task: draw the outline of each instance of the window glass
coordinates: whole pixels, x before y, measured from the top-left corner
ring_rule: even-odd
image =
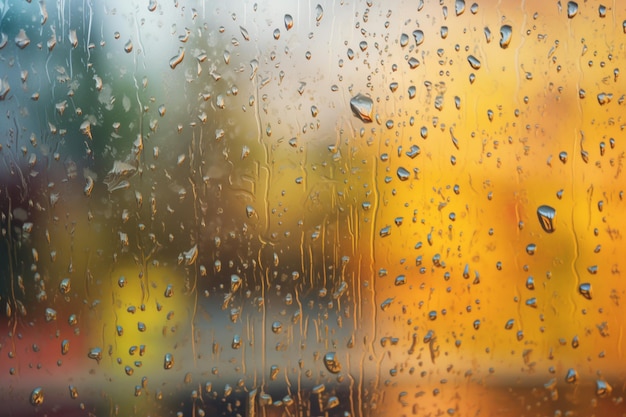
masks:
[[[38,0],[0,0],[0,369],[2,414],[12,416],[162,416],[623,415],[626,364],[623,347],[625,282],[620,272],[623,249],[624,81],[626,5],[618,1],[326,1]]]

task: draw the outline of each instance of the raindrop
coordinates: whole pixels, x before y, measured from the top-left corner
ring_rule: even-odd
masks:
[[[339,373],[341,370],[341,365],[337,358],[337,354],[334,352],[328,352],[324,357],[324,364],[327,370],[332,373],[335,374]]]
[[[455,14],[458,16],[464,13],[465,9],[465,0],[456,0],[455,3]]]
[[[97,363],[99,363],[102,358],[102,349],[98,347],[96,347],[89,350],[88,357],[91,359],[96,360]]]
[[[68,294],[71,288],[71,283],[69,278],[65,278],[60,282],[59,287],[59,291],[64,295]]]
[[[319,23],[323,17],[324,12],[323,7],[319,4],[318,4],[315,9],[315,18],[318,25],[319,25]]]
[[[400,37],[400,45],[401,47],[405,47],[407,46],[409,41],[409,37],[407,34],[403,33],[402,33]]]
[[[169,61],[169,65],[171,69],[175,69],[183,60],[185,55],[185,50],[183,47],[179,47],[179,49],[178,54],[172,57]]]
[[[512,27],[509,25],[502,25],[500,29],[500,37],[501,35],[500,43],[500,47],[504,49],[508,48],[509,45],[512,37]]]
[[[581,283],[579,287],[579,293],[584,297],[587,299],[591,300],[592,298],[592,287],[590,283]]]
[[[549,233],[553,233],[555,229],[555,223],[554,225],[556,215],[556,211],[553,207],[546,205],[541,205],[537,210],[537,215],[541,226],[545,232]]]
[[[416,46],[417,46],[421,45],[424,41],[424,32],[421,30],[414,30],[412,34],[415,40],[415,42]]]
[[[472,55],[468,55],[467,59],[471,67],[475,70],[476,70],[480,69],[481,65],[481,63],[477,58]]]
[[[611,394],[612,390],[612,387],[606,381],[600,380],[596,380],[596,394],[598,397],[603,398],[607,397]]]
[[[578,378],[578,374],[576,370],[572,368],[570,368],[567,372],[565,379],[566,382],[569,383],[573,383],[577,382]]]
[[[293,17],[289,14],[285,14],[284,19],[284,24],[286,29],[288,30],[292,29],[294,24]]]
[[[367,123],[372,122],[373,100],[366,96],[359,93],[350,100],[350,106],[355,116]]]
[[[43,390],[41,387],[37,387],[31,392],[30,399],[30,403],[34,406],[38,406],[42,404],[44,400],[44,395]]]
[[[25,48],[30,44],[30,40],[27,36],[23,28],[18,33],[15,38],[15,43],[20,49],[24,49]]]
[[[578,12],[578,5],[577,3],[573,1],[569,1],[567,5],[567,12],[568,18],[573,18]]]
[[[278,321],[276,321],[272,323],[272,332],[276,334],[278,334],[282,332],[282,323]]]
[[[164,369],[168,370],[172,368],[174,364],[174,358],[172,354],[170,353],[166,353],[164,357]]]

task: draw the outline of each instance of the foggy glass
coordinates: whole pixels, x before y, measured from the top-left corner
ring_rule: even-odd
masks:
[[[623,345],[625,283],[621,275],[623,236],[624,83],[620,71],[626,43],[626,3],[590,1],[319,1],[240,1],[0,0],[0,315],[0,414],[10,416],[151,416],[623,415],[626,365]]]

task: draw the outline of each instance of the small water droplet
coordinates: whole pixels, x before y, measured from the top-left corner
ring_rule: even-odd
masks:
[[[603,398],[607,397],[611,394],[612,390],[612,386],[607,382],[602,380],[596,380],[596,395],[601,398]]]
[[[579,293],[584,297],[587,299],[591,300],[592,298],[592,287],[590,283],[581,283],[579,287]]]
[[[174,364],[174,358],[172,354],[170,353],[166,353],[164,357],[164,369],[168,370],[172,368]]]
[[[127,54],[128,53],[132,52],[133,48],[133,44],[131,40],[129,39],[124,46],[124,50]]]
[[[409,41],[409,37],[406,33],[402,33],[400,37],[400,45],[401,47],[405,47],[407,46]]]
[[[25,48],[30,44],[30,40],[23,29],[20,29],[14,40],[15,40],[15,44],[21,49]]]
[[[183,47],[179,47],[179,49],[178,54],[172,57],[169,61],[169,65],[171,69],[175,69],[183,60],[185,55],[185,50]]]
[[[98,347],[96,347],[89,350],[88,357],[91,359],[96,360],[97,363],[99,363],[102,358],[102,349]]]
[[[318,25],[320,24],[318,23],[322,20],[324,13],[323,7],[319,4],[318,3],[315,9],[315,18]]]
[[[31,392],[30,399],[30,403],[34,406],[38,406],[42,404],[44,400],[44,393],[42,388],[41,387],[37,387]]]
[[[71,288],[71,285],[70,278],[65,278],[60,282],[59,287],[59,291],[64,295],[68,294]]]
[[[530,255],[534,255],[536,251],[536,244],[532,243],[531,243],[526,246],[526,252]]]
[[[567,372],[565,379],[566,382],[569,383],[573,383],[577,382],[578,378],[578,374],[576,370],[572,368],[570,368]]]

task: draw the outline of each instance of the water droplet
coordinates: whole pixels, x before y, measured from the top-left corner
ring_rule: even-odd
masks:
[[[568,18],[573,18],[578,12],[578,5],[577,3],[573,1],[569,1],[567,5],[567,12]]]
[[[563,163],[565,164],[566,163],[568,159],[568,155],[566,151],[563,151],[559,153],[559,160]]]
[[[98,347],[96,347],[89,350],[88,357],[91,359],[96,360],[97,363],[99,363],[102,358],[102,349]]]
[[[68,294],[71,288],[71,283],[69,278],[65,278],[60,282],[59,287],[59,291],[64,295]]]
[[[408,63],[410,68],[413,69],[417,68],[420,64],[419,60],[417,58],[413,57],[411,57],[408,61]]]
[[[42,404],[44,400],[44,393],[42,388],[41,387],[37,387],[31,392],[30,399],[30,403],[34,406],[38,406]]]
[[[350,106],[355,116],[367,123],[372,122],[373,103],[372,99],[366,96],[359,93],[350,100]]]
[[[402,181],[405,181],[409,179],[410,177],[410,173],[408,170],[403,167],[399,167],[397,170],[397,174],[398,178]]]
[[[448,35],[448,27],[446,26],[442,26],[440,29],[440,35],[442,39],[446,39]]]
[[[164,357],[164,369],[168,370],[172,368],[174,364],[174,358],[172,354],[170,353],[166,353]]]
[[[284,24],[286,29],[288,30],[292,29],[294,24],[293,17],[289,14],[285,14],[284,19]]]
[[[515,321],[514,319],[509,319],[506,323],[505,325],[505,329],[508,330],[512,329],[515,323]]]
[[[602,398],[608,397],[611,394],[612,390],[611,384],[610,386],[608,382],[601,380],[596,380],[596,395]]]
[[[278,321],[276,321],[272,323],[272,332],[276,334],[278,334],[282,332],[282,323]]]
[[[133,44],[131,40],[129,39],[124,46],[124,50],[127,54],[128,53],[132,52],[133,48]]]
[[[318,23],[322,20],[324,12],[323,7],[319,4],[318,3],[315,9],[315,18],[318,25],[320,24]]]
[[[66,355],[69,351],[70,345],[70,341],[66,339],[62,341],[61,346],[61,351],[62,355]]]
[[[579,293],[587,299],[591,300],[592,298],[592,287],[590,283],[581,283],[579,287]]]
[[[421,30],[416,30],[412,32],[413,38],[414,36],[416,46],[417,46],[421,45],[424,41],[424,32]]]
[[[402,33],[400,37],[400,45],[401,47],[405,47],[407,46],[409,41],[409,37],[406,33]]]
[[[15,44],[21,49],[25,48],[30,44],[30,40],[23,29],[20,29],[14,40],[15,40]]]
[[[173,296],[173,286],[170,284],[168,284],[165,290],[164,295],[164,296],[168,298]]]
[[[613,98],[613,94],[610,93],[606,93],[602,92],[597,95],[597,99],[599,104],[601,105],[605,105],[611,102],[612,98]]]
[[[532,243],[526,246],[526,252],[530,255],[534,255],[536,251],[536,244]]]
[[[45,318],[48,323],[57,319],[57,311],[51,308],[46,308],[45,313]]]
[[[475,70],[476,70],[480,69],[481,65],[481,63],[477,58],[472,55],[468,55],[467,59],[471,67]]]
[[[179,49],[178,54],[172,57],[169,61],[169,65],[171,69],[175,69],[183,60],[185,55],[185,50],[183,47],[179,47]]]
[[[232,343],[231,345],[232,349],[239,349],[241,346],[241,339],[239,335],[235,334],[233,337]]]
[[[500,43],[500,47],[504,49],[508,48],[509,45],[512,37],[512,27],[509,25],[502,25],[500,29],[500,37],[501,35]]]
[[[570,368],[567,372],[565,379],[566,382],[569,383],[573,383],[577,382],[578,378],[578,374],[576,370],[572,368]]]
[[[555,229],[555,221],[556,211],[553,207],[546,205],[541,205],[537,210],[537,214],[540,224],[545,232],[549,233],[553,233]]]
[[[76,48],[78,45],[78,40],[76,32],[76,30],[70,30],[69,35],[69,41],[73,48]]]
[[[280,37],[280,29],[276,28],[273,32],[273,36],[275,40],[278,40]]]
[[[465,9],[465,0],[456,0],[455,3],[455,14],[458,16],[464,13]]]
[[[149,0],[148,9],[150,12],[154,12],[156,10],[157,6],[157,1],[155,0]]]
[[[72,385],[69,385],[68,387],[71,399],[77,399],[79,395],[78,391],[76,387]]]

